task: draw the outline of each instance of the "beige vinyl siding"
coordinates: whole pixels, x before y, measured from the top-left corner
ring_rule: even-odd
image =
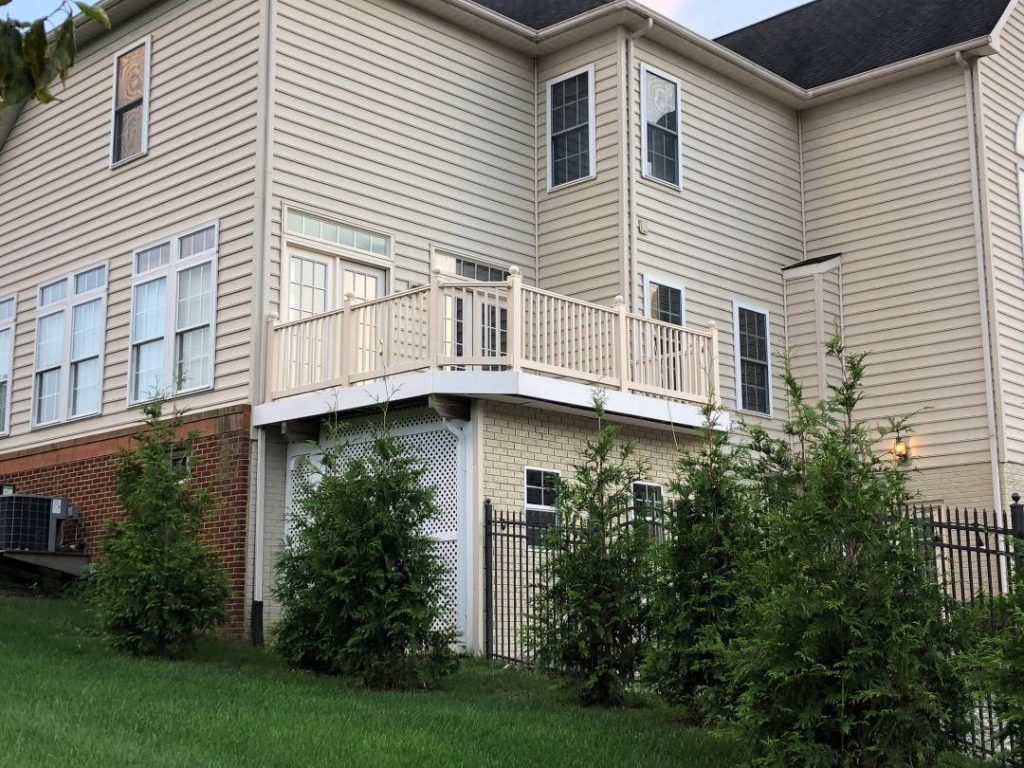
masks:
[[[117,27],[83,52],[65,89],[55,89],[59,100],[47,106],[27,105],[0,156],[0,295],[18,293],[12,436],[0,439],[0,452],[103,431],[139,421],[139,409],[126,409],[133,249],[216,220],[220,223],[215,389],[182,398],[180,404],[194,411],[244,401],[248,398],[251,324],[251,280],[257,52],[258,4],[242,0],[189,2],[162,3]],[[37,289],[40,283],[101,262],[109,265],[102,415],[33,431],[30,427]],[[113,55],[148,34],[153,35],[149,154],[114,170],[108,169]]]
[[[804,393],[809,403],[814,401],[820,397],[818,357],[818,346],[820,342],[820,326],[816,301],[816,275],[806,275],[797,278],[787,279],[785,284],[786,292],[787,323],[786,327],[788,351],[794,375],[805,387]]]
[[[281,204],[312,208],[393,237],[394,287],[427,281],[431,246],[458,250],[503,266],[518,264],[531,280],[534,273],[534,203],[532,181],[534,159],[533,64],[529,59],[396,0],[282,0],[278,2],[273,165],[274,198],[273,249],[270,284],[274,303],[281,280]]]
[[[1004,28],[999,54],[979,61],[982,103],[982,130],[988,198],[988,217],[991,235],[990,246],[994,294],[991,308],[996,314],[996,349],[1004,424],[1001,430],[1003,459],[1014,462],[1024,462],[1024,313],[1020,310],[1024,295],[1024,250],[1020,205],[1019,170],[1024,164],[1024,157],[1015,152],[1015,136],[1018,122],[1024,110],[1024,9],[1018,4]]]
[[[951,66],[808,111],[803,117],[808,256],[842,252],[842,308],[848,349],[868,352],[867,391],[860,414],[870,419],[913,414],[916,431],[910,446],[922,470],[986,460],[989,456],[980,309],[976,263],[966,92],[962,69]]]
[[[727,409],[736,407],[733,331],[733,300],[768,310],[771,336],[774,417],[786,417],[785,391],[781,381],[781,354],[785,348],[784,288],[781,269],[802,259],[799,142],[796,113],[646,39],[637,40],[635,70],[630,74],[637,215],[647,226],[647,234],[637,234],[636,289],[646,273],[669,275],[686,288],[686,325],[705,326],[714,320],[721,332],[721,393]],[[641,177],[641,158],[640,63],[644,63],[681,81],[682,190]]]
[[[538,235],[539,282],[542,288],[610,305],[615,297],[623,292],[620,168],[621,148],[620,144],[622,43],[619,30],[612,30],[542,58],[538,65],[537,116],[538,155],[537,176],[539,228]],[[546,84],[551,80],[592,64],[595,69],[595,111],[596,177],[549,191]]]
[[[834,268],[821,273],[822,301],[821,336],[820,353],[824,368],[824,379],[825,387],[820,396],[824,397],[829,395],[828,386],[837,384],[841,381],[843,372],[841,361],[825,354],[824,345],[830,341],[837,332],[842,334],[844,329],[841,265],[837,263]]]

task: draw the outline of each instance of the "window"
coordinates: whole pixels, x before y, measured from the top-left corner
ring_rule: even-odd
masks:
[[[642,136],[643,175],[677,187],[681,185],[680,88],[677,80],[642,65],[641,70],[642,89],[641,94],[644,129]]]
[[[663,489],[661,485],[648,482],[634,482],[632,487],[633,493],[633,511],[636,520],[647,520],[649,533],[652,538],[658,541],[664,541],[664,523],[662,515],[663,503]]]
[[[211,224],[136,252],[134,257],[135,271],[132,301],[129,403],[137,403],[168,394],[182,393],[212,387],[214,362],[218,226]]]
[[[289,209],[286,218],[286,228],[291,233],[377,256],[386,257],[388,253],[388,237],[313,215]]]
[[[39,426],[62,422],[71,419],[100,414],[102,405],[103,358],[106,328],[106,302],[107,268],[100,265],[42,285],[39,289],[34,369],[33,424]]]
[[[557,503],[558,489],[561,476],[557,470],[526,468],[525,473],[525,501],[526,537],[528,546],[537,546],[542,544],[546,530],[558,524],[556,508]]]
[[[684,325],[685,312],[684,297],[684,292],[682,288],[649,278],[645,278],[645,291],[648,316],[654,319],[680,326]]]
[[[737,404],[740,409],[750,412],[771,415],[771,398],[769,316],[767,311],[734,303],[735,362],[737,374]]]
[[[115,165],[145,154],[148,149],[150,58],[151,41],[148,37],[115,56],[111,149],[111,164]]]
[[[594,66],[590,66],[547,82],[549,173],[549,189],[597,175],[594,128]]]
[[[7,435],[10,429],[11,387],[16,311],[16,298],[8,297],[0,300],[0,435]]]
[[[461,258],[456,258],[455,263],[455,271],[456,275],[483,282],[502,282],[508,280],[510,274],[507,270]]]

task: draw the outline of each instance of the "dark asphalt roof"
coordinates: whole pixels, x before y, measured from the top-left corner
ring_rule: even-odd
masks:
[[[715,41],[803,88],[812,88],[990,34],[1011,0],[817,0],[719,38]]]
[[[477,0],[478,3],[520,23],[539,30],[610,3],[613,0]]]

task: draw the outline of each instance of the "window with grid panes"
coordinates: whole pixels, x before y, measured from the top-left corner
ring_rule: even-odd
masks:
[[[738,365],[739,405],[741,409],[757,413],[771,414],[770,385],[769,336],[768,317],[766,313],[738,305],[736,312],[735,326],[738,349]]]
[[[593,95],[593,70],[589,68],[550,83],[548,87],[549,109],[549,181],[552,188],[594,175],[594,159],[592,155],[592,134],[591,115]]]

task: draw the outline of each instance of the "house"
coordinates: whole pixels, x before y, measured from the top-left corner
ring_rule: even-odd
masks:
[[[82,510],[85,541],[93,549],[116,508],[110,470],[117,449],[129,443],[143,404],[162,393],[199,435],[197,472],[219,502],[208,532],[221,549],[235,589],[230,626],[238,634],[277,615],[269,589],[296,482],[329,414],[342,413],[355,451],[387,398],[395,432],[427,459],[444,513],[432,531],[451,570],[451,611],[471,649],[484,648],[483,506],[519,512],[538,529],[554,521],[548,478],[566,472],[594,427],[592,389],[605,391],[608,414],[651,460],[650,477],[634,489],[639,504],[659,499],[679,452],[693,444],[703,402],[716,399],[722,429],[741,419],[779,431],[789,411],[779,374],[784,349],[814,397],[836,376],[820,345],[840,323],[849,347],[871,351],[865,417],[915,413],[916,432],[905,437],[923,500],[999,508],[1024,479],[1024,338],[1015,300],[1024,294],[1020,177],[1024,163],[1024,6],[1015,0],[820,0],[711,42],[631,0],[107,0],[113,32],[81,22],[82,56],[58,101],[0,114],[0,481],[22,492],[66,497]]]

